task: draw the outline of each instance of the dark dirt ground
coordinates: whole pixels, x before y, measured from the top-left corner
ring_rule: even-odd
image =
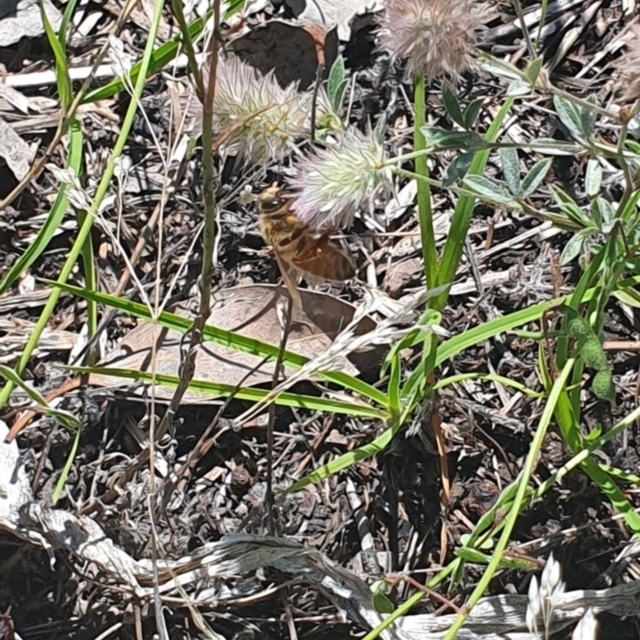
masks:
[[[521,468],[542,405],[523,397],[507,407],[491,385],[475,384],[454,386],[420,417],[412,435],[400,434],[386,452],[326,481],[324,487],[286,497],[277,510],[279,534],[300,540],[348,567],[361,549],[359,531],[346,495],[348,479],[357,486],[377,549],[391,553],[395,572],[409,568],[417,578],[440,563],[441,531],[445,528],[449,553]],[[227,423],[251,405],[235,400],[217,417],[218,406],[185,406],[158,447],[170,464],[183,463],[213,419],[217,420],[215,446],[204,452],[156,520],[158,539],[168,557],[178,558],[229,532],[264,533],[266,442],[264,421],[257,420],[235,431]],[[139,606],[108,584],[97,581],[61,553],[52,569],[44,552],[4,534],[0,540],[0,605],[24,640],[156,637],[153,606]],[[144,468],[119,487],[125,468],[140,450],[135,434],[145,430],[150,406],[97,390],[70,393],[65,404],[81,414],[86,426],[59,508],[90,515],[113,541],[135,558],[150,557],[150,525],[146,502],[148,475]],[[563,568],[568,590],[603,588],[629,578],[634,569],[616,564],[617,555],[629,544],[629,535],[599,491],[582,474],[574,473],[519,519],[510,551],[535,558],[553,551]],[[514,240],[541,223],[479,206],[475,211],[470,244],[480,274],[512,272],[508,281],[451,297],[442,325],[453,333],[554,295],[555,289],[577,282],[577,269],[563,268],[559,284],[552,266],[567,239],[563,234]],[[226,638],[292,638],[291,620],[300,639],[356,638],[362,631],[340,620],[330,602],[296,581],[264,601],[232,602],[202,615]],[[603,99],[611,92],[609,66],[618,54],[612,51],[578,81],[574,78],[598,53],[609,49],[631,18],[622,14],[622,0],[604,0],[588,21],[580,21],[596,3],[590,0],[552,16],[557,30],[545,38],[545,57],[548,62],[562,50],[571,27],[579,26],[577,36],[552,71],[552,82],[582,96],[595,92]],[[284,488],[313,469],[374,439],[383,425],[279,408],[276,413],[274,451],[276,488]],[[407,150],[410,119],[403,74],[375,50],[371,19],[359,19],[349,42],[342,44],[349,73],[358,72],[351,120],[363,125],[385,113],[394,131],[392,147]],[[276,281],[277,272],[256,229],[254,207],[225,196],[215,287]],[[202,218],[200,165],[192,161],[164,213],[163,286],[171,280],[183,260],[188,266],[179,276],[178,298],[194,292],[200,264],[199,247],[189,244]],[[31,424],[17,439],[38,501],[49,501],[74,437],[45,418]],[[488,369],[535,387],[536,344],[508,335],[462,353],[443,367],[442,376]],[[46,172],[2,213],[0,223],[0,263],[3,273],[26,247],[57,189]],[[149,218],[159,198],[152,179],[159,165],[146,121],[137,120],[128,152],[144,182],[126,192],[122,218],[135,233]],[[420,288],[419,246],[404,254],[393,252],[401,235],[372,238],[378,283],[394,298]],[[87,115],[83,123],[91,152],[86,173],[97,171],[113,144],[127,99],[121,96]],[[611,424],[637,404],[638,355],[617,355],[615,361],[616,380],[629,382],[614,413],[590,397],[584,413],[594,423]],[[0,59],[13,75],[53,64],[44,39],[29,39],[0,53]],[[454,500],[445,512],[440,503],[440,471],[431,433],[425,431],[431,410],[439,411],[449,447],[447,456]],[[25,375],[43,394],[63,382],[53,363],[68,361],[68,350],[54,348],[37,353]],[[31,290],[9,292],[0,311],[4,319],[36,321],[43,304],[38,281]],[[63,228],[30,271],[35,278],[56,278],[76,229],[72,225]],[[151,125],[163,139],[168,129],[166,76],[159,75],[149,82],[144,98]],[[520,127],[563,139],[562,124],[536,105],[522,105],[514,117]],[[604,452],[612,465],[639,471],[640,435],[636,427]],[[106,246],[98,264],[102,289],[111,292],[124,267],[98,226],[92,235],[96,247]],[[230,160],[218,168],[226,187],[264,186],[278,171],[251,171]],[[69,296],[61,298],[52,328],[78,333],[85,319],[85,305]],[[498,56],[521,46],[518,34],[497,31],[515,20],[507,4],[500,22],[493,23],[486,48]],[[460,88],[462,102],[485,96],[488,110],[503,89],[494,80],[469,74]],[[549,433],[536,473],[540,482],[565,460],[566,452],[559,435]],[[631,640],[640,638],[638,621],[602,616],[600,639]],[[606,339],[637,340],[640,323],[612,305]],[[201,637],[184,606],[165,608],[171,638]],[[491,585],[491,593],[527,592],[526,575],[503,571]],[[136,270],[143,284],[152,288],[158,247],[152,239]],[[580,161],[565,159],[554,164],[554,181],[570,192]],[[86,65],[102,36],[92,35],[70,49],[75,63]],[[483,570],[470,564],[463,587],[448,596],[460,607]],[[414,210],[411,206],[387,231],[417,231]],[[21,133],[28,140],[46,145],[54,129],[44,124]],[[133,323],[118,316],[108,327],[110,345],[130,330]],[[430,96],[430,124],[447,126],[439,94]],[[0,197],[5,197],[17,183],[6,166],[0,166]],[[145,26],[130,21],[127,26],[131,44],[144,42]],[[357,222],[350,241],[354,256],[365,226]],[[113,22],[113,13],[97,4],[93,10],[104,12],[100,33]],[[31,87],[26,95],[54,96],[54,87]],[[356,302],[362,291],[352,284],[341,295]],[[415,610],[436,611],[440,604],[426,598]],[[391,597],[403,602],[411,590],[401,586]],[[435,192],[437,206],[448,208],[448,194]],[[263,576],[264,584],[283,582],[273,571]],[[1,361],[12,365],[20,350],[13,349]],[[410,539],[419,541],[410,558],[405,557]],[[470,278],[468,257],[460,281]],[[628,497],[640,507],[638,496],[629,490]],[[376,369],[364,373],[375,383]],[[296,387],[313,394],[313,385]],[[82,285],[80,271],[71,282]],[[125,294],[139,300],[134,288]]]

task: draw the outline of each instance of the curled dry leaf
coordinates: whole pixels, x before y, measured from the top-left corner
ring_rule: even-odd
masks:
[[[45,33],[38,0],[21,0],[17,2],[3,2],[0,11],[0,47],[7,47],[18,42],[23,37],[38,37]],[[54,31],[57,32],[62,20],[62,13],[48,0],[43,0],[43,8]]]
[[[283,289],[272,285],[251,285],[228,289],[217,293],[207,324],[277,346],[281,337],[280,310],[287,294]],[[353,319],[355,307],[331,295],[308,290],[300,290],[304,310],[294,309],[287,349],[310,359],[327,350],[339,332]],[[156,341],[156,373],[178,377],[182,334],[143,322],[127,335],[118,349],[97,366],[151,372],[152,346]],[[195,380],[231,385],[254,386],[270,382],[273,376],[274,362],[262,362],[263,358],[212,343],[206,343],[200,347],[196,360]],[[377,366],[381,358],[377,352],[371,351],[343,359],[337,369],[356,376],[362,370]],[[90,375],[90,383],[97,386],[122,389],[129,386],[129,381],[114,376]],[[210,397],[197,392],[187,391],[185,402],[198,403],[210,401]],[[374,330],[375,322],[366,316],[360,321],[359,330],[363,333]],[[168,400],[173,396],[173,389],[156,387],[156,398]],[[194,316],[188,302],[173,310],[178,316]],[[143,389],[138,388],[131,394],[138,397]]]
[[[2,119],[0,119],[0,156],[4,159],[16,178],[21,181],[27,174],[35,155],[35,149],[30,147],[16,132],[13,127]]]

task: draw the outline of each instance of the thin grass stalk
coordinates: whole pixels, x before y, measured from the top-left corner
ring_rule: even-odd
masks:
[[[435,288],[438,270],[438,262],[433,224],[431,205],[431,194],[429,182],[420,179],[417,183],[417,201],[426,284],[428,289]],[[428,178],[428,168],[426,150],[426,140],[422,130],[425,126],[426,104],[426,95],[427,89],[424,74],[420,73],[414,77],[414,151],[426,153],[415,158],[415,170],[418,175]]]
[[[72,137],[82,135],[79,123],[75,115],[69,116],[73,102],[73,89],[69,74],[69,66],[66,53],[66,32],[62,28],[57,36],[48,20],[42,0],[38,0],[47,38],[54,54],[58,92],[63,111]],[[96,276],[92,238],[89,234],[82,248],[82,258],[85,280],[85,287],[92,292],[96,287]],[[93,337],[97,326],[97,305],[92,301],[87,301],[88,336]],[[78,227],[81,228],[86,216],[86,211],[77,211]],[[76,178],[81,179],[82,161],[76,168]],[[63,21],[63,25],[66,29],[68,22]],[[90,353],[90,364],[93,358]],[[65,9],[65,15],[70,16],[67,12]]]
[[[220,0],[214,0],[213,13],[214,28],[211,39],[209,76],[203,103],[202,118],[202,142],[204,221],[202,239],[202,261],[199,285],[200,296],[198,312],[192,325],[188,351],[181,369],[180,381],[168,408],[154,433],[150,436],[152,441],[157,441],[167,431],[185,393],[195,373],[195,361],[198,346],[202,343],[204,329],[210,312],[211,302],[211,288],[214,267],[213,260],[217,230],[214,183],[215,179],[213,156],[214,143],[213,136],[213,107],[216,87],[218,60],[220,21]]]
[[[66,53],[66,30],[74,3],[70,2],[65,11],[65,15],[58,36],[52,29],[43,6],[42,0],[38,0],[47,38],[54,54],[58,92],[59,97],[65,119],[68,123],[72,145],[76,146],[78,135],[80,139],[80,157],[74,168],[74,174],[80,181],[82,172],[82,135],[79,123],[75,115],[70,115],[73,102],[72,86],[69,75],[69,66]],[[92,240],[89,234],[82,248],[82,260],[85,279],[85,287],[91,291],[95,290],[96,284],[96,276]],[[88,335],[90,339],[95,333],[97,325],[97,306],[94,301],[88,300],[87,306]],[[82,228],[86,215],[86,211],[78,210],[77,215],[78,228]],[[63,198],[57,204],[64,202],[66,211],[67,200]],[[58,214],[61,218],[65,211],[60,209]],[[53,217],[58,217],[53,209],[50,214]],[[89,364],[93,364],[93,356],[89,354],[90,359]],[[41,245],[43,250],[46,245]]]
[[[113,152],[107,164],[84,222],[80,229],[59,276],[57,283],[65,284],[70,276],[90,232],[97,212],[108,190],[115,168],[115,160],[122,154],[138,108],[138,103],[144,88],[149,61],[157,34],[162,13],[163,3],[156,3],[152,23],[149,30],[149,34],[142,61],[142,72],[136,81],[135,92],[136,99],[132,99],[124,118],[119,136],[115,143]],[[56,287],[51,292],[46,305],[34,328],[32,333],[15,368],[16,373],[20,375],[24,370],[44,331],[62,293],[62,289]],[[13,383],[7,382],[0,392],[0,407],[5,405],[14,387]]]
[[[272,535],[276,535],[276,523],[274,509],[273,472],[274,446],[275,414],[277,397],[269,406],[268,411],[267,438],[267,461],[265,502],[268,534]],[[293,308],[293,301],[291,297],[287,297],[286,317],[282,327],[282,335],[280,341],[278,356],[275,363],[272,382],[272,390],[276,389],[283,367],[283,359],[287,342],[291,327]]]
[[[85,288],[89,291],[97,291],[97,280],[94,249],[91,234],[89,234],[86,239],[81,251],[82,262],[84,267],[83,272]],[[96,334],[98,323],[98,311],[97,304],[93,301],[87,300],[87,336],[90,340]],[[98,353],[96,349],[91,349],[87,355],[87,362],[90,366],[95,363],[97,359]],[[80,228],[84,225],[88,215],[86,211],[79,210],[77,214],[78,226]],[[75,123],[72,127],[76,126],[79,123]]]
[[[417,180],[417,198],[418,212],[426,286],[429,291],[436,287],[438,276],[438,260],[431,205],[431,190],[429,182],[428,157],[426,153],[426,140],[423,130],[426,124],[426,110],[427,84],[423,73],[415,73],[414,78],[414,152],[425,152],[414,159],[415,173],[422,178]],[[437,349],[437,336],[432,333],[425,337],[423,352],[427,360],[426,368],[427,374],[424,383],[424,387],[429,382],[434,383],[433,366]],[[445,473],[447,467],[440,430],[434,424],[438,448],[440,464],[443,475],[443,481],[445,500],[448,493],[448,478]]]
[[[520,0],[512,0],[512,4],[517,15],[521,30],[525,40],[526,45],[529,55],[532,60],[536,58],[536,52],[528,29],[524,18],[524,14]]]

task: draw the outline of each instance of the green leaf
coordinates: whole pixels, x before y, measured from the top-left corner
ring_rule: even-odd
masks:
[[[594,334],[592,337],[588,338],[580,345],[579,350],[580,356],[586,366],[597,371],[609,371],[609,366],[606,355],[598,338]]]
[[[640,156],[640,143],[628,138],[625,141],[625,146],[634,153]]]
[[[62,48],[66,52],[66,39],[68,27],[70,21],[73,16],[78,0],[70,0],[65,7],[63,17],[59,28],[58,35],[58,39]]]
[[[510,85],[507,89],[506,95],[510,97],[520,97],[525,96],[530,94],[532,90],[530,83],[520,78],[516,78]]]
[[[470,547],[461,547],[455,551],[456,556],[460,557],[466,562],[483,565],[489,564],[490,558],[485,554]],[[528,571],[537,569],[537,566],[534,562],[523,559],[502,557],[499,563],[499,567],[504,570]]]
[[[592,138],[597,117],[597,113],[593,110],[583,107],[579,107],[581,125],[581,129],[585,138],[590,139]],[[597,100],[595,95],[593,94],[587,97],[587,102],[591,103],[595,106],[597,106]]]
[[[625,304],[626,304],[633,308],[640,309],[640,293],[632,288],[630,289],[626,289],[612,292],[614,297],[615,297]]]
[[[537,80],[541,69],[543,61],[542,57],[538,57],[531,61],[530,61],[525,70],[525,74],[530,82],[532,86],[535,86]]]
[[[554,185],[549,185],[550,193],[558,206],[568,217],[581,226],[587,228],[592,226],[592,222],[582,211],[575,201],[561,189]]]
[[[549,138],[540,138],[532,141],[529,145],[530,151],[549,156],[576,156],[584,153],[584,149],[583,145],[570,142],[561,141]]]
[[[585,440],[588,444],[592,444],[601,437],[603,432],[602,425],[596,424],[589,433],[585,436]]]
[[[478,98],[470,103],[465,110],[464,115],[464,126],[467,130],[471,130],[474,125],[483,103],[483,99]]]
[[[79,428],[76,432],[73,444],[59,478],[56,484],[52,497],[52,505],[55,506],[61,495],[65,484],[71,470],[78,449],[82,431]]]
[[[77,417],[66,411],[54,408],[48,405],[46,401],[37,391],[30,387],[18,376],[14,370],[9,368],[4,365],[0,365],[0,376],[20,387],[28,396],[32,401],[40,407],[44,414],[53,418],[58,424],[71,431],[80,431],[81,424]]]
[[[464,185],[471,189],[491,202],[496,202],[506,204],[513,202],[513,197],[503,187],[483,176],[466,176],[463,181]]]
[[[457,181],[463,179],[468,172],[475,154],[472,152],[466,152],[458,156],[450,163],[446,169],[442,179],[442,184],[446,187],[452,185]]]
[[[371,442],[355,450],[342,455],[338,458],[324,465],[296,482],[286,490],[286,493],[293,493],[311,484],[317,483],[375,455],[382,452],[388,446],[400,429],[401,423],[396,421],[394,425],[388,428],[379,436]]]
[[[585,237],[581,231],[572,236],[565,245],[560,256],[560,264],[562,265],[569,264],[573,259],[577,257],[582,250],[582,246],[584,245]]]
[[[333,112],[338,115],[342,109],[344,94],[348,83],[345,77],[345,67],[343,58],[340,54],[334,62],[330,71],[327,84],[327,92]]]
[[[546,176],[552,164],[552,159],[545,159],[537,162],[534,165],[525,177],[522,182],[520,197],[522,199],[529,197],[538,187],[542,182]]]
[[[372,596],[374,608],[378,613],[389,614],[393,613],[395,607],[393,604],[385,594],[385,592],[388,586],[383,580],[379,581],[375,581],[371,586]]]
[[[594,223],[597,229],[601,229],[603,225],[603,217],[600,209],[600,205],[599,198],[595,198],[595,199],[591,201],[590,210],[591,215]]]
[[[626,225],[630,224],[632,228],[628,229],[628,231],[625,225],[625,231],[630,236],[638,227],[638,219],[639,213],[638,204],[640,201],[640,189],[637,189],[626,202],[625,207],[618,213],[619,217]]]
[[[601,197],[597,198],[599,208],[602,218],[602,228],[603,232],[608,232],[613,225],[616,217],[616,213],[610,201]]]
[[[394,414],[399,414],[401,409],[400,400],[401,361],[400,357],[398,353],[394,353],[390,366],[390,373],[387,393],[389,400],[389,405],[390,411]]]
[[[447,130],[434,127],[424,127],[422,130],[428,145],[444,149],[455,149],[478,150],[487,149],[493,147],[481,136],[473,132],[464,132]]]
[[[38,259],[45,250],[57,231],[67,210],[68,202],[66,195],[68,184],[62,184],[59,188],[55,200],[47,217],[36,237],[26,250],[12,266],[0,282],[0,294],[4,293],[16,280],[23,273]],[[69,149],[66,167],[73,170],[77,177],[81,174],[83,150],[83,136],[79,122],[75,118],[70,122],[69,131]]]
[[[445,83],[442,89],[442,97],[445,110],[451,119],[457,124],[464,128],[469,128],[465,126],[465,122],[457,97]]]
[[[602,180],[602,168],[597,158],[589,158],[586,169],[585,182],[585,190],[588,197],[593,198],[599,193]]]
[[[506,183],[509,189],[514,196],[519,197],[520,191],[520,170],[518,152],[516,148],[510,146],[501,148],[500,151],[501,166]]]
[[[61,43],[53,30],[44,7],[42,0],[39,0],[39,4],[40,12],[48,42],[53,52],[56,65],[56,79],[58,90],[58,96],[65,114],[72,103],[72,88],[68,70],[68,63],[64,43]]]
[[[556,111],[561,121],[570,131],[573,135],[579,138],[584,137],[583,124],[580,107],[569,101],[557,95],[553,95],[553,100]]]

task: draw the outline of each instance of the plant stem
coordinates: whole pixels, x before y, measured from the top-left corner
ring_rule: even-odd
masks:
[[[209,56],[210,67],[202,111],[202,147],[204,221],[202,237],[202,262],[199,283],[200,298],[198,312],[190,330],[190,337],[188,350],[181,367],[180,382],[175,391],[168,408],[154,434],[155,441],[159,440],[170,427],[172,420],[195,373],[195,361],[199,346],[202,342],[204,329],[210,313],[211,301],[211,288],[214,267],[213,258],[217,231],[215,197],[215,173],[213,161],[213,109],[217,77],[220,21],[220,0],[214,0],[213,15],[213,31]]]
[[[432,219],[430,186],[426,180],[417,180],[417,200],[424,266],[427,288],[430,289],[436,286],[438,266],[436,247]],[[426,150],[426,140],[422,130],[425,125],[426,99],[426,85],[424,75],[420,73],[415,75],[414,80],[414,150],[417,152]],[[415,170],[418,175],[428,177],[427,155],[419,155],[415,160]]]

